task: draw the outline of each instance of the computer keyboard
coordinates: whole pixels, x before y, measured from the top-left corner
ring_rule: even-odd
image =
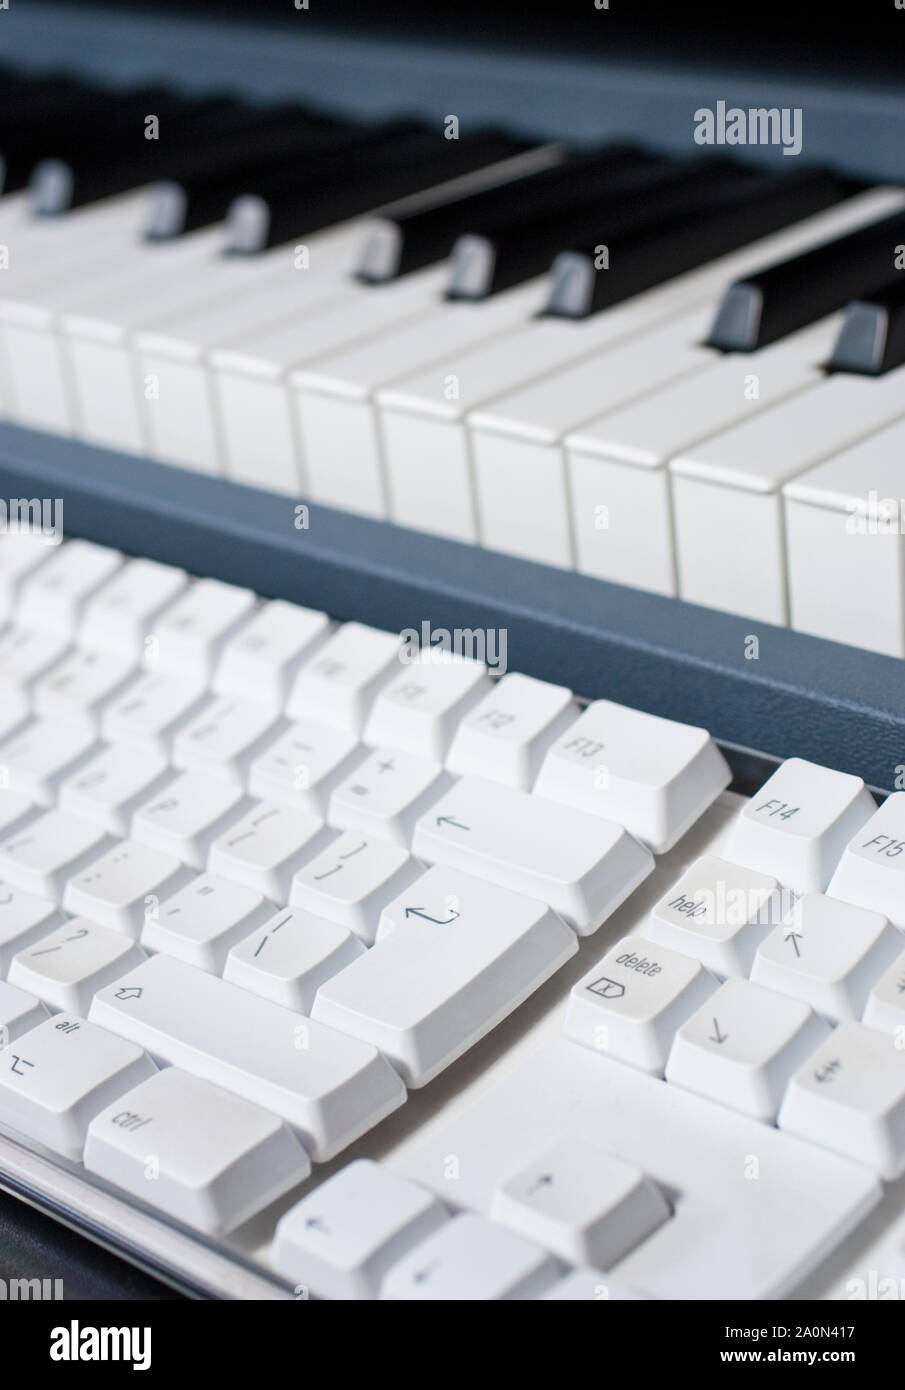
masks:
[[[23,534],[2,537],[0,943],[2,1161],[20,1149],[86,1188],[164,1223],[183,1240],[181,1279],[222,1280],[193,1268],[214,1250],[240,1280],[251,1271],[276,1297],[525,1298],[776,1296],[800,1283],[905,1169],[905,953],[899,860],[905,837],[905,793],[878,804],[859,778],[789,758],[742,809],[730,810],[728,765],[706,731],[598,700],[582,707],[568,689],[392,634],[91,544]],[[381,1132],[556,979],[564,1001],[549,1037],[483,1073],[476,1102],[416,1118],[382,1162]]]

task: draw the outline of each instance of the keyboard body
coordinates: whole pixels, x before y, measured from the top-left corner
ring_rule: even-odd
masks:
[[[591,1086],[593,1055],[577,1064],[563,1033],[571,990],[617,940],[644,931],[652,908],[695,860],[724,852],[735,816],[781,760],[798,756],[858,777],[879,794],[897,787],[905,720],[903,661],[710,609],[313,504],[299,528],[295,499],[0,423],[0,495],[64,499],[65,533],[280,598],[391,632],[417,628],[507,631],[510,669],[572,688],[584,699],[608,698],[644,712],[708,729],[726,756],[735,780],[625,903],[518,1009],[378,1127],[317,1168],[314,1181],[293,1191],[292,1201],[354,1159],[367,1158],[413,1182],[443,1192],[433,1175],[452,1141],[470,1158],[489,1111],[500,1103],[513,1118],[510,1148],[497,1134],[486,1150],[495,1173],[468,1179],[460,1205],[489,1216],[496,1177],[551,1142],[563,1120],[563,1077]],[[436,106],[438,82],[450,112],[512,126],[525,136],[582,143],[631,134],[665,151],[683,150],[690,106],[701,90],[694,76],[625,65],[488,55],[479,74],[467,53],[426,51],[418,44],[315,35],[293,45],[250,26],[169,23],[37,5],[5,19],[3,59],[39,70],[65,60],[87,76],[115,72],[124,83],[165,77],[195,93],[227,86],[249,98],[300,97],[368,119]],[[303,1298],[300,1283],[273,1270],[268,1253],[280,1205],[227,1241],[205,1238],[89,1179],[79,1168],[6,1135],[0,1138],[1,1184],[192,1296],[250,1299]],[[756,1275],[729,1285],[731,1297],[842,1298],[869,1269],[900,1271],[905,1211],[902,1177],[888,1184],[882,1197],[861,1167],[813,1150],[769,1129],[769,1143],[794,1158],[778,1200],[805,1202],[817,1171],[827,1194],[808,1219],[763,1228],[759,1242],[750,1210],[738,1218]],[[869,90],[842,104],[838,90],[728,73],[713,89],[737,105],[806,106],[810,154],[853,176],[896,182],[905,178],[905,104],[899,94]],[[706,1204],[705,1172],[664,1241],[634,1255],[617,1282],[655,1297],[718,1297],[727,1291],[706,1273],[738,1250],[739,1231]],[[673,1169],[657,1175],[664,1187],[687,1184],[693,1109],[676,1123]],[[745,1146],[752,1126],[730,1120],[719,1142]],[[631,1109],[629,1069],[605,1061]],[[193,40],[204,42],[204,67],[192,60]],[[539,1117],[526,1118],[530,1098],[540,1096]],[[752,632],[760,642],[756,661],[749,656]],[[602,1117],[592,1114],[588,1129],[601,1133]],[[611,1140],[622,1153],[628,1141],[622,1133]],[[818,1259],[826,1227],[833,1235]]]

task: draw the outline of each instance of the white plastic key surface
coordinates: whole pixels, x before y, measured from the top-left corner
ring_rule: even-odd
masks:
[[[87,917],[111,929],[133,937],[139,936],[146,912],[160,899],[177,890],[189,877],[188,871],[175,856],[150,847],[135,840],[123,840],[71,878],[66,886],[63,899],[64,910]]]
[[[617,824],[475,776],[463,778],[417,822],[412,853],[430,863],[440,863],[469,872],[504,887],[548,903],[582,936],[594,931],[654,868],[652,854]]]
[[[876,805],[861,779],[799,758],[787,759],[742,809],[736,821],[726,849],[727,859],[774,876],[784,885],[801,892],[824,892],[850,836],[867,821]]]
[[[313,720],[303,720],[291,725],[283,734],[267,745],[251,764],[248,783],[250,795],[281,803],[321,818],[326,817],[331,792],[364,757],[366,752],[353,732]]]
[[[211,1235],[223,1235],[250,1218],[309,1176],[311,1164],[302,1146],[280,1120],[253,1104],[177,1067],[168,1067],[142,1082],[94,1117],[88,1128],[84,1159],[86,1168],[178,1221]],[[149,1180],[149,1154],[154,1158],[153,1180]]]
[[[57,902],[61,901],[66,882],[100,855],[105,848],[107,837],[102,829],[62,812],[51,810],[34,820],[0,843],[0,878],[28,893]]]
[[[275,1269],[286,1278],[319,1297],[337,1300],[377,1298],[382,1279],[394,1264],[447,1220],[443,1207],[432,1194],[364,1158],[347,1165],[289,1210],[278,1223],[272,1257]]]
[[[222,694],[253,698],[278,708],[284,706],[296,673],[301,663],[328,631],[328,619],[323,613],[281,600],[273,600],[263,606],[238,634],[227,642],[214,674],[213,689]]]
[[[221,973],[230,947],[270,914],[270,906],[259,893],[209,872],[195,878],[179,891],[162,902],[154,904],[146,910],[141,936],[141,945],[151,951],[162,951],[200,969]]]
[[[55,903],[28,893],[5,881],[0,881],[0,975],[5,975],[14,956],[41,936],[46,934],[62,919]]]
[[[387,1062],[371,1047],[173,958],[156,954],[131,971],[116,984],[95,994],[90,1019],[139,1044],[171,1065],[183,1067],[280,1115],[300,1136],[314,1160],[326,1161],[404,1102],[406,1090]]]
[[[373,751],[331,794],[328,812],[328,822],[341,830],[356,830],[406,846],[410,845],[415,825],[420,816],[450,788],[452,780],[437,762],[394,748],[382,747]]]
[[[69,638],[63,633],[44,630],[34,627],[27,628],[16,626],[0,632],[0,690],[5,698],[20,696],[32,686],[42,673],[51,669],[70,649]]]
[[[423,1086],[497,1024],[577,951],[577,938],[544,904],[515,894],[463,872],[439,866],[429,870],[383,910],[376,945],[320,987],[311,1016],[374,1044],[392,1061],[409,1087]]]
[[[211,777],[199,772],[187,772],[162,786],[154,796],[136,810],[132,827],[132,838],[175,857],[199,871],[206,867],[210,847],[214,839],[242,816],[247,806],[240,787],[227,779]]]
[[[482,700],[460,722],[446,760],[447,769],[456,774],[482,776],[522,790],[529,790],[533,784],[549,747],[577,718],[578,710],[568,689],[516,673],[507,673],[498,680]]]
[[[717,982],[693,959],[647,941],[638,935],[623,938],[572,988],[564,1025],[565,1033],[575,1041],[653,1075],[662,1075],[677,1028],[715,991]]]
[[[677,1032],[666,1067],[666,1081],[685,1087],[764,1122],[772,1123],[790,1075],[829,1033],[828,1025],[817,1017],[805,1003],[735,977],[725,982]]]
[[[301,909],[285,909],[272,915],[230,949],[223,972],[225,979],[283,1006],[306,1014],[310,1013],[320,986],[365,952],[365,946],[354,933],[336,923]]]
[[[5,782],[9,788],[44,806],[53,806],[60,782],[75,770],[81,768],[96,748],[94,731],[87,724],[73,727],[58,719],[40,718],[30,722],[0,747],[0,764],[5,770]]]
[[[884,915],[899,928],[905,929],[905,792],[895,792],[887,798],[855,832],[844,850],[827,889],[827,894]]]
[[[792,1078],[777,1120],[780,1128],[869,1166],[887,1180],[896,1179],[905,1169],[905,1052],[896,1038],[854,1022],[846,1022],[837,1027]]]
[[[211,871],[252,889],[276,903],[288,901],[294,873],[317,852],[318,847],[330,838],[321,822],[307,813],[274,803],[260,802],[255,804],[212,843],[208,857],[208,864]]]
[[[863,1022],[869,1026],[891,1034],[905,1040],[905,951],[903,951],[892,964],[874,983],[869,995],[863,1015]]]
[[[176,767],[229,778],[241,785],[245,783],[251,763],[280,727],[273,707],[260,700],[227,695],[207,700],[184,726],[174,734],[172,760]]]
[[[66,777],[59,789],[59,807],[77,817],[95,823],[112,835],[123,838],[128,835],[134,810],[171,778],[168,761],[160,751],[152,746],[138,748],[126,745],[106,745]]]
[[[72,540],[59,548],[48,561],[23,583],[17,611],[17,621],[26,629],[35,627],[72,637],[88,599],[116,572],[123,560],[118,552],[81,540]]]
[[[87,724],[96,729],[106,705],[119,694],[136,670],[134,656],[126,652],[81,648],[70,653],[50,672],[39,679],[34,690],[34,705],[37,713],[57,720]]]
[[[41,1000],[35,995],[4,981],[0,981],[0,1044],[4,1047],[48,1018],[48,1010]]]
[[[658,853],[667,851],[731,781],[730,769],[706,730],[636,711],[609,701],[594,701],[548,751],[535,786],[536,794],[618,822]]]
[[[102,734],[105,739],[133,747],[150,748],[165,756],[170,753],[175,732],[189,720],[200,705],[207,691],[203,675],[174,671],[161,671],[156,669],[137,679],[105,710],[102,722]]]
[[[693,863],[652,909],[647,931],[650,940],[692,956],[717,976],[749,975],[758,943],[782,917],[784,898],[775,879],[751,869],[747,869],[715,856],[705,856]]]
[[[362,735],[364,741],[371,745],[388,745],[437,762],[443,762],[458,721],[490,690],[490,678],[483,663],[464,659],[458,660],[449,652],[427,648],[420,651],[378,694]]]
[[[152,642],[146,644],[145,660],[152,669],[160,668],[209,678],[224,646],[243,620],[251,615],[255,601],[255,595],[249,590],[212,579],[201,579],[192,584],[189,589],[160,615],[151,634]]]
[[[0,1121],[73,1161],[80,1162],[89,1121],[104,1107],[153,1073],[156,1068],[141,1048],[87,1021],[63,1012],[50,1018],[0,1051]]]
[[[9,970],[10,982],[40,998],[54,1009],[86,1016],[95,991],[116,979],[145,958],[145,954],[125,935],[82,917],[73,917],[23,950],[13,958]]]
[[[353,831],[339,835],[294,874],[289,899],[291,906],[304,908],[350,929],[369,945],[374,939],[382,908],[419,875],[421,866],[400,846]]]
[[[291,690],[286,712],[293,719],[312,719],[343,728],[357,734],[363,726],[378,691],[398,671],[399,637],[355,622],[345,624],[322,645],[312,659],[303,665]]]
[[[141,657],[146,633],[151,630],[158,615],[181,594],[187,583],[187,576],[183,570],[144,558],[129,560],[109,581],[87,601],[77,635],[80,644],[90,649],[104,648],[122,652],[137,658]]]
[[[804,1000],[818,1013],[833,1021],[861,1018],[871,986],[894,962],[902,949],[902,935],[881,915],[820,894],[802,895],[785,919],[759,944],[750,977],[773,990]]]
[[[539,1246],[508,1230],[469,1213],[456,1217],[422,1242],[390,1270],[382,1285],[381,1298],[389,1300],[420,1301],[503,1301],[532,1299],[542,1292],[561,1273],[561,1266]]]
[[[572,1265],[595,1265],[608,1270],[670,1217],[670,1208],[663,1194],[645,1178],[643,1171],[580,1140],[565,1139],[538,1155],[533,1161],[501,1183],[494,1196],[490,1212],[494,1219],[543,1246]]]

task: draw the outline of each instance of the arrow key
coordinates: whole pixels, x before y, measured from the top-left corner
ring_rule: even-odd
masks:
[[[666,1068],[666,1080],[766,1122],[773,1122],[789,1077],[829,1032],[828,1025],[805,1004],[743,979],[734,977],[726,981],[707,1002],[678,1030]]]
[[[500,1226],[468,1212],[443,1226],[392,1269],[382,1285],[381,1299],[406,1301],[504,1301],[534,1299],[558,1278],[562,1266],[537,1245]]]
[[[297,1285],[301,1284],[317,1296],[328,1299],[355,1300],[376,1298],[385,1272],[413,1248],[447,1222],[446,1214],[440,1202],[429,1192],[368,1160],[358,1160],[343,1168],[289,1210],[278,1224],[273,1251],[273,1262],[278,1272]]]

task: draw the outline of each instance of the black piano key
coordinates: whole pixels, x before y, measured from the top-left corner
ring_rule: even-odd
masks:
[[[34,165],[48,153],[60,133],[76,124],[81,128],[95,118],[100,103],[105,102],[112,94],[67,77],[53,77],[38,79],[10,78],[3,74],[3,102],[0,111],[0,188],[8,194],[25,188]]]
[[[457,243],[452,258],[448,297],[476,299],[498,292],[547,270],[556,254],[569,245],[590,239],[596,245],[616,236],[629,237],[657,224],[661,216],[679,203],[684,206],[717,189],[746,190],[757,177],[750,166],[722,160],[644,165],[617,170],[598,196],[585,200],[578,188],[567,190],[560,206],[516,216],[495,232],[477,228]]]
[[[367,283],[385,282],[447,257],[459,236],[519,224],[524,217],[536,221],[546,212],[557,213],[580,197],[590,201],[604,193],[613,177],[630,170],[666,167],[668,162],[627,144],[615,144],[586,155],[563,156],[550,167],[508,176],[503,172],[498,184],[441,205],[377,219],[366,237],[356,274]]]
[[[867,298],[854,300],[846,307],[845,314],[827,369],[877,376],[905,364],[905,278],[901,270],[893,272],[888,283]]]
[[[525,148],[524,142],[494,131],[477,132],[450,142],[434,132],[420,129],[400,137],[392,137],[369,146],[358,158],[356,147],[311,169],[285,169],[268,187],[265,180],[235,201],[229,214],[229,249],[235,253],[257,252],[408,197],[414,196],[512,156]]]
[[[710,346],[727,351],[750,351],[763,346],[844,306],[850,300],[870,293],[889,279],[895,265],[896,246],[905,241],[905,214],[896,214],[814,250],[769,267],[730,286],[724,294],[707,341]]]
[[[820,169],[797,169],[790,173],[777,174],[751,169],[749,181],[732,176],[709,181],[706,176],[684,188],[679,184],[654,191],[646,209],[650,216],[633,227],[602,221],[587,246],[562,251],[551,267],[551,290],[544,313],[557,316],[582,318],[723,256],[756,239],[821,210],[851,194],[857,185]],[[601,263],[598,246],[606,246],[606,259]]]

